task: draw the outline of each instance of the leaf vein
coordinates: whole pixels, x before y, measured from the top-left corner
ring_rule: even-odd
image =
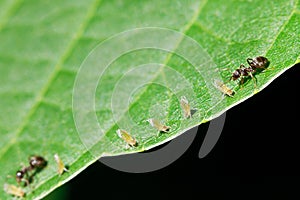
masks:
[[[45,85],[40,91],[37,95],[30,110],[29,109],[28,113],[23,120],[23,122],[16,130],[13,134],[14,135],[10,141],[6,143],[6,145],[1,149],[0,153],[0,157],[2,157],[12,145],[16,142],[18,137],[26,126],[33,115],[41,104],[44,97],[53,82],[62,69],[63,64],[66,60],[71,54],[74,49],[75,46],[82,36],[89,23],[92,19],[95,14],[97,9],[100,4],[101,0],[95,0],[91,5],[89,8],[86,16],[76,32],[70,41],[65,51],[58,61],[54,68],[53,72],[50,75],[48,80]]]
[[[15,13],[23,2],[23,0],[16,0],[7,10],[7,11],[4,15],[0,21],[0,31],[4,30],[3,29],[7,24],[7,23],[12,15]]]
[[[271,50],[275,43],[276,43],[277,39],[284,29],[286,25],[290,22],[291,17],[293,16],[296,11],[297,3],[298,5],[298,0],[295,3],[293,8],[290,14],[287,19],[283,24],[276,35],[275,36],[271,43],[269,48],[266,49],[265,54],[266,54]]]

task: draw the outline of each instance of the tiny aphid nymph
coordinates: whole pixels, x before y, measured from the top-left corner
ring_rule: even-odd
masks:
[[[55,161],[57,164],[57,170],[59,175],[61,175],[65,172],[68,172],[68,169],[67,169],[62,161],[58,155],[59,154],[55,154],[54,157]]]
[[[192,118],[190,105],[186,97],[184,96],[182,96],[180,102],[181,107],[183,111],[185,119],[186,118],[191,118],[191,116]]]
[[[234,91],[229,88],[222,82],[218,80],[214,80],[214,86],[220,91],[224,94],[229,95],[227,96],[233,97],[234,93]]]
[[[4,186],[4,191],[8,194],[18,197],[23,197],[25,196],[25,192],[20,188],[14,185],[8,184],[5,183]]]
[[[151,126],[155,128],[159,131],[162,132],[169,132],[170,128],[170,127],[163,124],[158,120],[153,118],[147,120],[150,124]]]
[[[132,147],[133,147],[137,146],[137,142],[135,138],[128,133],[127,131],[120,129],[119,128],[116,132],[118,136],[124,140],[127,144],[128,145]]]

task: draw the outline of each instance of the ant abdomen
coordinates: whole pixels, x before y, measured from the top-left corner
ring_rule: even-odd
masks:
[[[254,69],[258,68],[263,69],[264,69],[268,66],[269,62],[267,58],[262,56],[260,56],[253,58],[249,58],[247,59],[247,63]]]
[[[43,157],[39,156],[31,156],[29,159],[29,163],[31,168],[34,169],[39,169],[45,167],[47,163],[45,159]]]

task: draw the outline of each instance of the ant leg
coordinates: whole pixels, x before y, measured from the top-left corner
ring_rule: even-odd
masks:
[[[251,72],[250,74],[249,72],[250,77],[253,79],[254,83],[254,86],[256,90],[257,88],[256,79]]]
[[[20,185],[20,182],[24,182],[25,186],[24,184],[25,187],[28,186],[31,188],[30,181],[31,183],[30,179],[31,180],[27,170],[28,170],[28,168],[25,172],[25,176],[24,174],[25,177],[24,177],[20,180],[21,181],[17,183]]]
[[[27,178],[23,178],[21,181],[25,182],[25,186],[24,187],[28,186],[31,192],[34,188],[32,185],[31,183],[30,185],[32,177],[28,176]]]
[[[241,91],[244,87],[243,88],[244,82],[244,77],[241,77],[240,83],[241,89]]]
[[[261,69],[263,70],[259,73],[266,73],[266,71],[271,70],[275,70],[275,67],[270,67],[272,68],[268,67],[262,67]]]
[[[247,58],[247,62],[251,67],[252,61],[253,63],[253,59],[251,58]]]
[[[24,182],[25,182],[26,186],[32,187],[30,185],[30,184],[29,180],[24,178],[25,179],[20,180]]]
[[[229,83],[233,78],[231,77],[230,76],[229,80],[224,83],[225,84]]]

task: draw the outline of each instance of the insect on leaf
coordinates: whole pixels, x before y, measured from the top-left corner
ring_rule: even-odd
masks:
[[[74,177],[105,154],[114,155],[138,152],[153,148],[182,134],[189,129],[219,116],[231,107],[236,106],[267,86],[277,77],[299,62],[300,42],[300,13],[298,0],[264,1],[257,0],[249,1],[221,1],[183,0],[176,3],[170,0],[138,1],[101,0],[43,1],[0,1],[0,167],[1,171],[0,184],[7,189],[12,188],[4,184],[17,185],[16,179],[5,180],[8,175],[15,176],[16,171],[21,169],[20,163],[28,164],[28,156],[37,154],[49,160],[46,167],[34,174],[31,191],[26,192],[26,199],[41,199],[55,189]],[[246,78],[242,88],[235,88],[239,83],[234,81],[226,82],[241,63],[248,67],[247,59],[264,55],[270,62],[269,67],[261,73],[254,74],[256,81],[256,90],[252,78]],[[124,148],[125,142],[115,133],[119,129],[130,130],[138,140],[139,145],[133,148]],[[178,100],[183,94],[197,111],[191,119],[183,119],[181,106]],[[62,158],[67,158],[69,172],[60,176],[55,162],[51,159],[56,152]],[[213,84],[214,72],[218,75],[219,80],[236,93],[232,97],[224,96]],[[97,82],[94,86],[91,79],[83,79],[83,84],[77,85],[81,73],[87,65],[91,67],[89,73]],[[117,41],[118,35],[129,33],[132,29],[136,37],[129,35]],[[6,192],[0,192],[0,199],[8,199],[12,196]],[[89,95],[75,96],[76,89],[81,89]],[[194,50],[188,41],[195,42],[201,51]],[[87,114],[78,120],[77,110]],[[108,42],[113,42],[104,48],[96,48]],[[95,117],[96,125],[90,120],[90,116]],[[158,27],[157,31],[148,32],[154,27]],[[99,65],[108,60],[108,66]],[[85,133],[80,132],[80,127],[84,127]],[[141,48],[129,49],[134,45]],[[91,104],[86,105],[89,96]],[[144,30],[145,35],[137,35]],[[167,48],[155,48],[163,45]],[[165,134],[156,134],[163,130]],[[188,62],[192,59],[198,63]],[[163,33],[174,33],[167,36]],[[94,110],[88,110],[90,105]],[[152,119],[149,124],[146,119]],[[73,104],[77,100],[81,103]]]

